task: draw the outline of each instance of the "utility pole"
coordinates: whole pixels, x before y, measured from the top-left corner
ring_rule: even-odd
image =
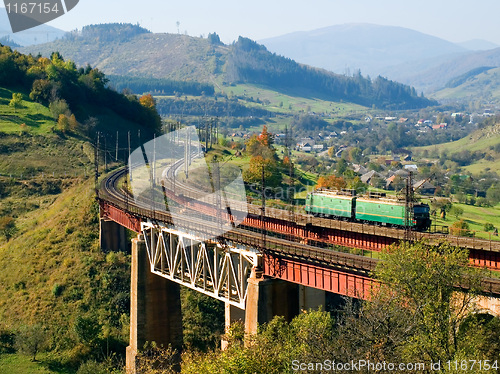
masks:
[[[265,211],[266,206],[265,193],[265,167],[263,163],[262,167],[261,184],[261,214],[260,221],[261,219],[262,239],[262,248],[265,249],[266,247],[266,233],[265,216],[266,212]]]
[[[129,169],[130,181],[132,181],[132,174],[130,162],[131,149],[131,145],[130,130],[128,133],[128,158],[126,163],[129,164]]]
[[[289,214],[289,221],[295,224],[294,199],[294,170],[292,161],[291,142],[291,136],[286,125],[285,130],[285,138],[286,156],[288,157],[289,167],[288,174],[289,172],[289,187],[288,194]]]
[[[409,171],[406,182],[405,191],[405,241],[409,242],[413,241],[413,221],[414,213],[413,215],[414,206],[414,202],[413,179],[413,175],[412,171]]]
[[[107,173],[107,144],[106,136],[104,136],[104,152],[105,168],[105,173]]]
[[[97,194],[98,188],[99,166],[99,132],[97,132],[96,135],[96,141],[94,149],[94,157],[95,177],[95,188]]]
[[[118,156],[119,142],[119,133],[117,130],[116,137],[116,145],[115,158],[115,162],[119,161],[118,160]]]

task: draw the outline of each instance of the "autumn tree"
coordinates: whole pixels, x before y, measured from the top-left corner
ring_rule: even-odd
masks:
[[[452,235],[469,237],[473,236],[473,234],[470,230],[469,224],[465,221],[463,219],[456,221],[452,224],[450,228],[450,232]]]
[[[249,163],[249,168],[244,172],[243,176],[245,180],[249,183],[261,184],[263,177],[265,185],[271,187],[275,187],[279,186],[282,180],[282,176],[279,171],[278,162],[274,159],[267,159],[260,156],[252,157]]]
[[[139,101],[141,105],[149,109],[155,109],[156,105],[156,101],[155,100],[152,96],[151,94],[147,94],[140,97]]]
[[[273,141],[272,134],[268,132],[267,128],[265,125],[260,135],[255,134],[251,136],[249,140],[245,144],[247,153],[253,156],[261,156],[267,159],[272,158],[276,158],[275,150],[272,145],[273,145]]]
[[[335,156],[336,150],[335,146],[330,146],[332,147],[328,148],[328,155],[330,158],[334,158]]]
[[[340,190],[347,187],[347,183],[345,179],[344,178],[340,176],[338,177],[334,175],[329,175],[331,176],[323,177],[325,176],[320,176],[317,183],[316,188],[325,188],[335,190]]]
[[[60,114],[58,118],[57,127],[56,125],[57,130],[63,133],[64,134],[69,130],[70,126],[69,119],[66,115],[62,114]]]
[[[243,176],[248,183],[261,183],[263,170],[264,172],[264,178],[266,186],[276,187],[282,182],[282,176],[280,170],[280,163],[276,154],[274,147],[272,146],[273,142],[272,134],[268,132],[267,128],[265,125],[260,135],[255,134],[245,143],[246,147],[246,152],[252,156],[250,160],[248,169]]]

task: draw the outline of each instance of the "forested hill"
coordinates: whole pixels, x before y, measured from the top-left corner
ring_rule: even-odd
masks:
[[[336,74],[323,70],[299,64],[290,59],[268,52],[266,48],[249,39],[240,37],[238,42],[234,44],[228,60],[227,79],[233,81],[262,84],[272,87],[297,90],[303,89],[323,95],[334,101],[342,100],[368,106],[374,105],[381,108],[399,109],[420,108],[434,104],[434,102],[418,95],[414,88],[386,79],[380,76],[372,80],[358,73],[353,76],[347,76]]]
[[[144,136],[151,136],[161,128],[161,120],[154,106],[143,99],[132,95],[123,95],[106,87],[108,80],[101,71],[88,65],[80,68],[71,60],[67,60],[59,53],[55,52],[48,58],[22,54],[0,44],[0,87],[15,90],[21,107],[23,100],[38,103],[49,108],[63,134],[67,130],[86,136],[90,136],[96,131],[105,132],[106,118],[119,117],[121,125],[113,125],[114,132],[121,126],[126,130],[138,127],[142,128]],[[75,122],[72,127],[67,123],[72,116]],[[15,116],[9,120],[14,123],[20,119]]]
[[[212,84],[219,82],[230,84],[242,82],[263,85],[274,90],[293,90],[295,94],[307,96],[320,96],[330,100],[338,100],[383,108],[398,109],[420,108],[435,104],[434,102],[418,95],[414,88],[379,77],[372,80],[359,74],[352,76],[344,76],[299,64],[294,61],[269,52],[265,47],[249,39],[242,37],[231,45],[223,45],[216,33],[210,34],[208,38],[198,38],[185,35],[167,34],[154,34],[137,26],[124,24],[86,26],[82,31],[72,33],[63,39],[54,42],[22,49],[25,52],[50,56],[53,51],[57,51],[81,65],[89,64],[98,68],[107,74],[141,77],[167,79],[179,81],[195,81]]]

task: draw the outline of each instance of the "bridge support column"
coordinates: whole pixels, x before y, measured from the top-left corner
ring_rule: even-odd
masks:
[[[286,320],[291,321],[299,312],[299,286],[279,279],[267,279],[259,272],[254,268],[248,281],[248,286],[245,316],[245,331],[246,335],[253,335],[257,333],[258,325],[271,321],[273,317],[277,315],[284,316]]]
[[[317,309],[321,306],[323,311],[325,309],[326,299],[326,291],[301,285],[299,287],[299,306],[301,311],[307,311],[310,309]]]
[[[143,236],[139,234],[138,238],[132,240],[131,287],[130,336],[130,343],[126,351],[126,364],[127,374],[136,374],[136,356],[146,342],[155,342],[166,347],[170,344],[180,352],[182,345],[182,317],[180,297],[180,285],[151,273],[145,242]]]
[[[100,222],[99,241],[101,250],[116,251],[125,251],[131,247],[127,239],[127,229],[119,224],[111,220],[105,218],[101,218]]]
[[[245,322],[245,311],[232,305],[228,303],[225,303],[225,332],[227,333],[231,325],[236,322]],[[221,342],[221,349],[224,350],[228,347],[228,341],[223,339]]]

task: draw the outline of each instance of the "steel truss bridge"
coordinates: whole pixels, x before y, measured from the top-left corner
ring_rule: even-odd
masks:
[[[189,198],[190,191],[184,191],[178,202],[202,215],[177,217],[174,224],[173,217],[167,212],[137,205],[127,193],[118,187],[118,181],[126,175],[128,169],[121,169],[114,172],[102,181],[98,194],[101,216],[144,236],[151,268],[153,273],[242,309],[244,308],[248,282],[252,269],[261,269],[264,275],[342,295],[366,299],[378,284],[370,275],[379,260],[365,256],[342,252],[346,248],[354,248],[363,251],[379,251],[385,247],[404,239],[405,230],[321,218],[295,213],[292,222],[289,211],[266,208],[264,217],[259,206],[248,204],[248,216],[239,226],[221,234],[213,211],[205,205]],[[494,270],[500,270],[500,243],[495,241],[422,233],[415,233],[415,239],[424,239],[434,245],[445,239],[453,244],[470,249],[470,260],[472,264]],[[500,280],[487,278],[482,281],[485,294],[500,296]],[[207,236],[214,239],[204,240]]]

